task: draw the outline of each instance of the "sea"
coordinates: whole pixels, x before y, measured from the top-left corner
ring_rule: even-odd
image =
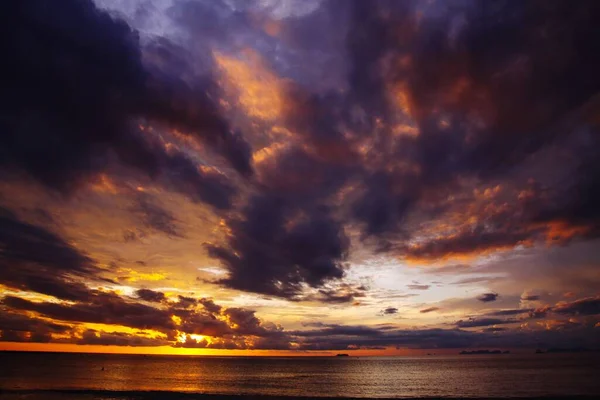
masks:
[[[2,352],[0,356],[0,400],[27,399],[107,400],[148,399],[222,399],[238,397],[263,399],[299,397],[374,398],[530,398],[576,396],[600,397],[600,353],[558,354],[526,354],[426,356],[417,357],[257,357],[157,356],[94,354]]]

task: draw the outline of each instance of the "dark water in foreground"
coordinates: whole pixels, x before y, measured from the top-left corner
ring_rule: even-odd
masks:
[[[221,357],[191,357],[33,353],[0,353],[0,399],[109,399],[190,397],[181,393],[201,393],[234,395],[307,396],[392,398],[397,397],[417,398],[426,397],[532,397],[574,395],[600,395],[600,357],[596,354],[484,355],[370,358],[345,358]],[[156,397],[147,391],[168,391]]]

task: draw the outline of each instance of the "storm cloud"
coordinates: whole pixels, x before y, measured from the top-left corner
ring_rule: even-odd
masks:
[[[593,245],[600,237],[600,121],[599,2],[593,0],[473,2],[326,0],[307,6],[273,7],[257,1],[174,1],[158,12],[142,2],[127,9],[124,2],[31,0],[0,2],[0,45],[6,82],[0,95],[0,284],[6,291],[1,306],[9,312],[1,322],[3,341],[50,341],[68,332],[71,343],[138,346],[167,344],[186,348],[308,350],[397,347],[451,348],[535,343],[534,336],[551,343],[576,339],[592,341],[600,306],[594,280],[598,263]],[[396,322],[400,308],[428,322],[442,310],[455,313],[451,302],[437,299],[447,289],[459,294],[461,320],[414,328],[361,325],[364,315]],[[273,311],[273,307],[324,307],[330,319],[288,330],[261,317]],[[153,337],[91,329],[85,324],[104,324],[159,332]],[[406,309],[407,288],[427,300]],[[559,297],[567,279],[573,298]],[[352,304],[354,321],[340,324]],[[580,252],[570,250],[583,242],[587,247]],[[523,276],[517,292],[510,284]]]
[[[232,207],[240,182],[215,168],[205,168],[182,147],[167,145],[161,131],[176,130],[209,146],[244,177],[251,177],[255,166],[260,172],[255,186],[237,213],[225,218],[230,234],[226,243],[208,243],[203,247],[230,272],[220,283],[230,288],[298,299],[306,286],[316,288],[343,277],[349,247],[344,225],[357,220],[364,240],[408,259],[435,260],[456,255],[486,253],[530,243],[552,234],[557,220],[566,225],[583,223],[577,212],[591,208],[564,198],[563,187],[545,191],[556,198],[522,197],[508,203],[522,221],[503,218],[508,212],[493,212],[472,226],[455,226],[452,232],[431,239],[426,234],[409,246],[411,231],[419,235],[419,221],[406,219],[416,212],[444,218],[462,205],[435,197],[434,192],[462,191],[460,180],[504,179],[510,168],[576,130],[572,115],[584,115],[588,102],[600,86],[595,66],[600,63],[590,50],[595,40],[594,18],[598,5],[586,1],[567,7],[560,2],[538,8],[531,3],[506,2],[491,10],[480,4],[436,5],[417,23],[421,10],[410,2],[335,3],[345,35],[340,42],[346,55],[346,93],[312,93],[309,87],[292,82],[278,83],[279,112],[272,117],[254,111],[266,130],[278,123],[297,135],[265,161],[253,166],[251,143],[258,143],[255,133],[246,137],[230,124],[217,99],[225,97],[215,64],[232,65],[206,54],[216,44],[233,45],[233,36],[262,39],[268,47],[275,39],[255,30],[244,12],[232,13],[224,4],[180,4],[177,23],[202,39],[194,51],[165,37],[142,41],[138,32],[124,21],[97,8],[89,1],[67,1],[58,8],[41,0],[4,6],[5,28],[16,34],[6,35],[3,44],[13,80],[6,90],[2,166],[23,171],[50,187],[66,192],[109,168],[111,157],[174,190],[223,211]],[[149,226],[175,237],[181,234],[168,216],[143,200],[138,208]],[[594,198],[592,182],[598,169],[590,153],[581,160],[578,175],[587,177],[570,190],[581,199]],[[299,18],[289,36],[299,52],[307,50],[301,44],[313,17],[309,14]],[[189,21],[190,15],[214,15],[213,24],[197,27]],[[570,236],[594,236],[595,226],[568,230]],[[560,215],[553,204],[560,204],[574,216]],[[333,195],[340,191],[347,193],[340,204]],[[200,57],[197,71],[192,65],[192,57]],[[554,124],[570,125],[565,129],[549,129]],[[567,43],[576,42],[580,48],[574,52]],[[463,21],[458,30],[452,27],[457,18]],[[27,43],[29,57],[19,51]],[[96,61],[111,59],[110,65]]]
[[[0,257],[0,283],[13,289],[28,290],[67,300],[79,300],[87,297],[89,293],[85,285],[79,282],[76,278],[88,277],[92,278],[100,271],[90,257],[76,249],[57,234],[41,226],[31,224],[20,219],[13,213],[0,207],[0,245],[2,249]]]
[[[250,174],[249,147],[239,135],[232,133],[207,94],[210,89],[210,78],[200,76],[192,85],[174,74],[177,66],[163,64],[160,70],[142,63],[142,53],[146,51],[162,53],[172,50],[157,43],[149,49],[142,48],[136,31],[123,22],[98,9],[91,1],[64,1],[59,7],[44,0],[2,4],[2,52],[6,57],[5,74],[11,78],[2,95],[2,148],[0,155],[0,166],[23,170],[44,184],[64,192],[70,191],[90,177],[107,169],[110,158],[116,157],[123,163],[152,178],[166,177],[169,187],[220,208],[227,207],[231,190],[228,183],[216,176],[202,172],[188,156],[175,149],[167,150],[159,140],[138,128],[148,123],[156,123],[167,128],[180,129],[203,140],[230,161],[241,174]],[[170,62],[166,56],[162,61]]]
[[[220,282],[235,289],[293,298],[302,293],[302,284],[318,287],[333,279],[341,279],[344,275],[343,263],[348,249],[348,241],[340,225],[329,216],[327,208],[323,206],[316,210],[299,209],[285,202],[284,198],[274,195],[269,195],[252,198],[243,213],[243,219],[231,221],[232,235],[229,240],[229,247],[216,246],[212,244],[205,245],[210,255],[221,260],[229,272],[229,276]],[[289,220],[296,212],[300,218]],[[305,215],[307,211],[313,213]]]

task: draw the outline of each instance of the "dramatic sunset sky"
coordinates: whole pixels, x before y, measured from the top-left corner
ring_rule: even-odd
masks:
[[[600,1],[531,1],[417,0],[413,1],[311,0],[28,0],[0,2],[2,81],[0,103],[0,349],[206,354],[408,354],[476,348],[522,349],[600,346]]]

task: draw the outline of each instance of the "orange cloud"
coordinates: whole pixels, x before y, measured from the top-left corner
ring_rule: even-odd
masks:
[[[92,183],[91,181],[90,187],[95,191],[101,193],[118,194],[118,188],[108,175],[104,174],[100,174]]]
[[[575,237],[584,235],[590,231],[590,227],[586,226],[580,226],[572,225],[565,221],[551,221],[547,226],[546,243],[550,245],[557,244],[563,244],[567,242],[571,239]]]
[[[416,117],[416,111],[412,97],[412,95],[405,82],[398,82],[390,85],[389,90],[389,95],[394,105],[406,116],[412,119]]]
[[[283,115],[285,107],[285,101],[282,80],[267,67],[259,54],[253,50],[247,48],[240,59],[217,52],[213,54],[216,62],[222,74],[221,85],[230,96],[237,98],[237,102],[250,117],[269,122],[273,122]]]

